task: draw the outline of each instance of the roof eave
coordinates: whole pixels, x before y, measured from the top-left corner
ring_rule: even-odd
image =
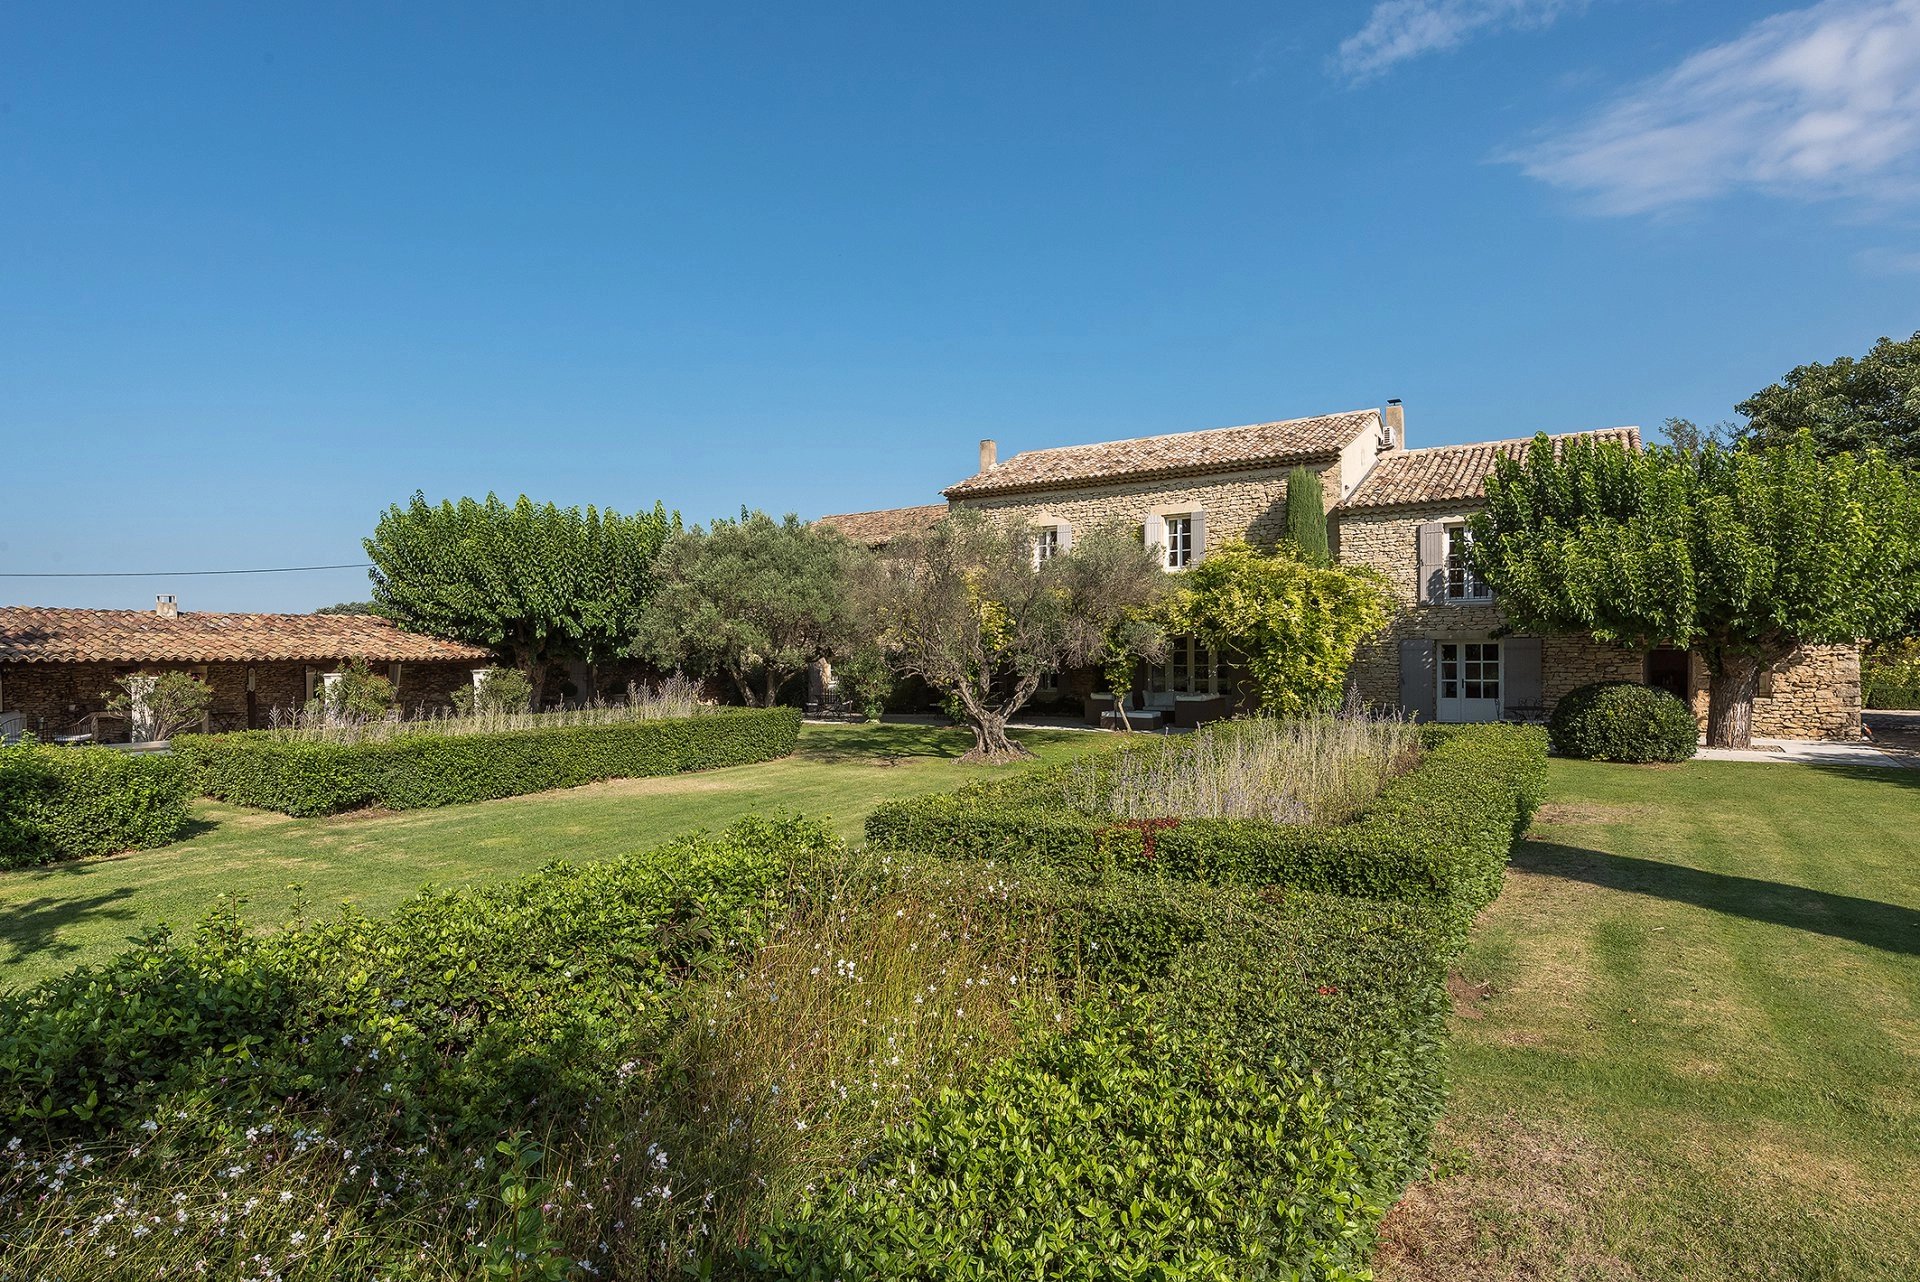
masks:
[[[1202,463],[1173,468],[1111,473],[1091,477],[995,485],[972,485],[973,477],[939,492],[948,499],[963,499],[988,495],[1025,493],[1092,488],[1109,485],[1233,472],[1256,471],[1271,468],[1335,460],[1342,454],[1337,448],[1292,453],[1245,461]]]

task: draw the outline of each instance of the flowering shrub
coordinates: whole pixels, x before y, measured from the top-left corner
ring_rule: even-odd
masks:
[[[404,810],[500,798],[618,778],[638,778],[765,761],[792,753],[801,719],[796,708],[716,710],[705,715],[678,719],[623,719],[617,722],[464,734],[423,731],[349,743],[286,736],[284,732],[260,731],[176,738],[172,748],[190,764],[205,793],[224,800],[299,816],[316,816],[372,806]]]
[[[167,844],[186,828],[193,789],[190,775],[180,762],[161,756],[133,755],[105,748],[58,748],[30,743],[0,748],[0,868],[14,868]]]

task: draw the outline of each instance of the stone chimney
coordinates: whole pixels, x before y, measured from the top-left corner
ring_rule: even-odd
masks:
[[[1401,400],[1397,398],[1388,400],[1382,414],[1383,438],[1383,449],[1400,449],[1406,447],[1404,411]]]
[[[155,614],[163,618],[176,618],[178,614],[177,596],[172,594],[164,594],[156,596]]]
[[[979,444],[979,471],[984,473],[993,469],[997,464],[997,442],[992,439],[982,439]]]

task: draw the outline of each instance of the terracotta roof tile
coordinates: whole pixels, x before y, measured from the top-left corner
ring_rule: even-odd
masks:
[[[151,611],[16,607],[0,607],[0,662],[278,662],[361,658],[375,662],[480,661],[492,656],[486,648],[403,631],[376,616],[184,612],[170,618]]]
[[[951,499],[1005,492],[1072,487],[1120,480],[1250,469],[1332,456],[1363,432],[1379,432],[1379,414],[1371,409],[1290,420],[1189,432],[1105,443],[1024,451],[943,491]]]
[[[1522,458],[1532,437],[1403,451],[1380,456],[1372,470],[1336,510],[1351,511],[1433,503],[1485,499],[1485,483],[1499,457]],[[1634,450],[1640,447],[1639,430],[1633,426],[1551,436],[1556,445],[1578,439],[1617,443]]]
[[[949,509],[946,503],[866,512],[829,515],[818,518],[818,523],[838,529],[850,540],[872,547],[880,546],[901,534],[926,529],[947,515]]]

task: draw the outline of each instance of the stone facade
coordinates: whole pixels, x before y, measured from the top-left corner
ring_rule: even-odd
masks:
[[[1338,514],[1336,526],[1338,557],[1343,564],[1371,566],[1385,576],[1397,606],[1387,631],[1358,652],[1351,679],[1360,697],[1370,702],[1391,706],[1400,702],[1402,640],[1475,640],[1501,637],[1509,628],[1497,604],[1426,604],[1419,588],[1418,532],[1423,523],[1463,521],[1474,511],[1473,505],[1433,504]],[[1805,646],[1763,678],[1753,715],[1753,732],[1759,736],[1810,739],[1849,739],[1860,737],[1860,654],[1856,646]],[[1541,704],[1524,715],[1547,716],[1560,698],[1576,687],[1596,681],[1648,681],[1648,657],[1645,651],[1601,643],[1582,636],[1553,635],[1541,638]],[[1707,707],[1707,673],[1702,659],[1691,655],[1688,677],[1694,710],[1704,726]]]
[[[213,696],[208,715],[208,730],[227,731],[267,725],[274,710],[299,709],[309,696],[308,675],[337,670],[339,663],[106,663],[16,662],[0,664],[0,714],[19,714],[21,729],[43,735],[66,733],[89,714],[103,710],[117,680],[131,672],[180,670],[192,673],[210,685]],[[396,699],[408,711],[451,707],[451,691],[469,683],[475,664],[464,662],[418,662],[393,665],[374,665],[375,672],[396,680]]]
[[[1517,457],[1530,443],[1516,440],[1408,451],[1398,404],[1379,415],[1339,416],[1339,435],[1316,440],[1305,464],[1319,474],[1331,516],[1330,543],[1340,564],[1372,567],[1385,576],[1396,605],[1387,631],[1360,649],[1350,679],[1361,698],[1387,707],[1402,703],[1402,642],[1503,642],[1499,700],[1441,709],[1436,685],[1424,670],[1409,680],[1407,694],[1433,704],[1436,714],[1544,718],[1570,690],[1595,681],[1648,682],[1668,674],[1665,657],[1576,635],[1512,637],[1502,610],[1490,599],[1430,604],[1421,590],[1420,527],[1432,522],[1463,522],[1480,506],[1486,477],[1498,456]],[[1241,454],[1214,473],[1202,469],[1212,435],[1201,433],[1019,455],[996,470],[989,441],[983,444],[981,473],[947,491],[951,506],[1019,518],[1036,525],[1067,524],[1075,536],[1109,523],[1153,535],[1158,516],[1201,513],[1201,534],[1195,555],[1232,538],[1269,548],[1285,536],[1288,463],[1244,468]],[[1857,646],[1805,647],[1763,677],[1752,726],[1760,736],[1842,739],[1860,736],[1860,658]],[[1126,469],[1139,473],[1141,456],[1179,452],[1186,476],[1119,479]],[[1704,725],[1707,704],[1705,664],[1695,654],[1686,660],[1685,686]],[[1638,449],[1638,429],[1617,428],[1556,438],[1590,437]],[[1094,687],[1096,673],[1061,674],[1061,702]],[[1058,478],[1035,487],[996,492],[992,487],[1047,476]],[[1408,662],[1437,660],[1433,647],[1410,646]],[[1452,656],[1470,668],[1471,651]],[[1147,684],[1136,684],[1136,704]]]
[[[1041,491],[994,494],[954,499],[952,506],[1024,519],[1035,524],[1069,523],[1076,535],[1110,523],[1132,528],[1141,526],[1150,515],[1192,512],[1203,513],[1205,544],[1214,544],[1238,537],[1259,545],[1272,545],[1286,533],[1286,476],[1292,465],[1212,476],[1126,482]],[[1310,470],[1320,473],[1329,502],[1341,493],[1338,462],[1311,463]]]

